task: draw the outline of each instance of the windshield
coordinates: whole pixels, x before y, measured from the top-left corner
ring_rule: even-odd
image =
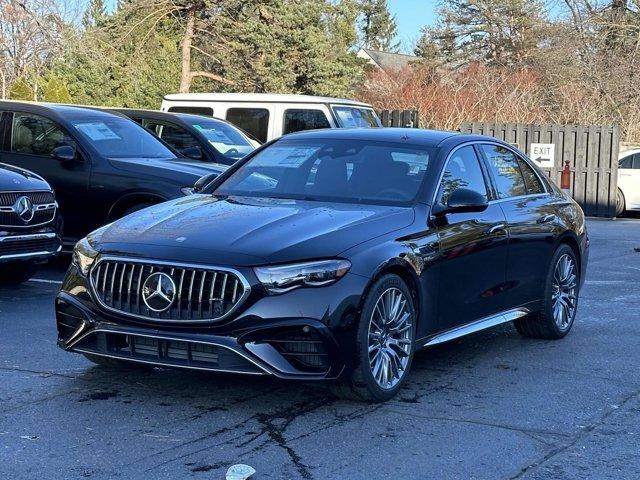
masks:
[[[355,140],[290,139],[284,138],[258,153],[229,177],[213,194],[312,200],[333,202],[374,203],[397,205],[409,204],[415,200],[423,180],[432,152],[429,148],[401,144]]]
[[[338,120],[338,125],[342,128],[365,127],[380,127],[381,125],[377,116],[373,110],[368,108],[358,107],[334,106],[333,110]]]
[[[185,116],[183,119],[193,127],[202,133],[213,147],[224,156],[234,159],[238,159],[243,157],[255,149],[254,147],[246,136],[236,128],[224,122],[203,118],[189,118]]]
[[[77,132],[91,143],[100,154],[108,158],[162,158],[173,159],[177,157],[154,136],[144,128],[131,120],[115,116],[111,117],[101,116],[101,117],[72,120],[71,123]]]

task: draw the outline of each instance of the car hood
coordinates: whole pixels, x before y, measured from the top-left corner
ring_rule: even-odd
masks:
[[[197,161],[179,158],[175,159],[149,158],[110,158],[109,161],[113,167],[119,169],[141,174],[161,176],[169,178],[173,178],[177,174],[191,177],[195,180],[203,176],[214,172],[221,173],[226,170],[227,166],[214,163],[206,163],[202,161]]]
[[[46,181],[41,177],[29,171],[16,167],[0,163],[0,191],[10,191],[49,190],[50,188]]]
[[[234,197],[221,199],[208,195],[193,195],[153,206],[125,217],[104,230],[94,246],[104,253],[145,256],[150,255],[154,258],[164,258],[168,255],[173,260],[211,262],[223,265],[253,265],[332,257],[362,242],[407,226],[413,222],[414,212],[412,208],[349,204],[331,204],[307,201]]]

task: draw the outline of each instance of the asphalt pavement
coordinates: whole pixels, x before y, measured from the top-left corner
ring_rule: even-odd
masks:
[[[44,269],[32,280],[20,287],[0,288],[0,479],[223,479],[230,464],[245,463],[258,470],[252,478],[259,479],[631,479],[640,479],[640,251],[640,219],[590,220],[591,258],[574,328],[563,341],[540,341],[521,338],[509,324],[421,352],[416,356],[408,384],[395,400],[382,404],[365,404],[334,399],[324,385],[287,382],[274,379],[156,369],[116,370],[95,366],[81,356],[63,352],[56,347],[53,302],[69,256]]]

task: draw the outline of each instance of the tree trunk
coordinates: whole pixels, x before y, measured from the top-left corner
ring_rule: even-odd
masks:
[[[196,9],[195,5],[188,8],[186,15],[186,25],[184,35],[181,44],[182,63],[181,78],[179,90],[180,93],[188,93],[190,89],[192,77],[191,68],[191,49],[194,33]]]

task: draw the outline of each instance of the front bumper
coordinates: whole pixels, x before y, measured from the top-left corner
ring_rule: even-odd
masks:
[[[229,320],[202,325],[176,321],[169,324],[132,318],[101,308],[90,292],[87,279],[72,264],[56,300],[56,314],[58,333],[58,345],[64,350],[159,366],[260,375],[271,375],[287,379],[314,380],[335,379],[354,361],[355,331],[362,295],[368,283],[367,279],[358,275],[348,274],[336,284],[321,288],[298,289],[279,296],[266,295],[259,284],[252,284],[252,295]]]
[[[60,235],[54,231],[40,231],[37,232],[14,234],[7,232],[0,232],[0,263],[12,261],[41,261],[52,257],[56,255],[61,251],[62,243]]]

